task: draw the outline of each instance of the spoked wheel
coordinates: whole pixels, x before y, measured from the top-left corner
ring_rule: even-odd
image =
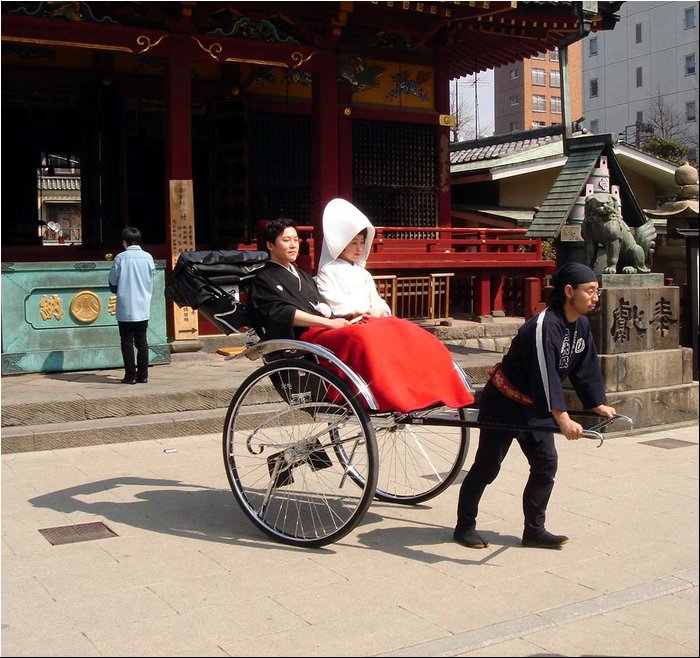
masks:
[[[395,415],[381,415],[371,416],[377,441],[380,465],[375,496],[378,500],[403,504],[417,504],[433,498],[442,492],[454,481],[463,465],[469,448],[469,428],[462,426],[439,426],[430,424],[430,417],[443,417],[455,420],[466,420],[468,410],[442,407],[412,414],[413,418],[422,420],[424,424],[402,423],[402,417]]]
[[[279,541],[293,545],[321,546],[342,538],[361,521],[374,496],[378,471],[377,447],[373,429],[367,413],[348,387],[339,377],[312,361],[286,358],[261,367],[246,379],[233,397],[226,416],[223,438],[224,463],[233,493],[244,512],[257,527]],[[349,472],[361,481],[350,481]]]

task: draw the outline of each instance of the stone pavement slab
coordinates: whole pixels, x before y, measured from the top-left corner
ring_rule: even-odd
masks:
[[[254,528],[238,507],[225,476],[219,433],[2,455],[2,656],[441,656],[622,655],[626,656],[698,656],[698,425],[611,438],[599,449],[594,441],[559,442],[560,468],[548,515],[549,528],[572,537],[562,551],[521,548],[521,496],[528,465],[515,445],[498,479],[485,491],[478,526],[491,545],[485,550],[465,549],[451,540],[459,484],[415,508],[374,502],[360,525],[340,541],[320,549],[303,549],[277,544]],[[52,546],[38,530],[94,522],[106,524],[117,536]],[[472,464],[474,444],[465,464]]]

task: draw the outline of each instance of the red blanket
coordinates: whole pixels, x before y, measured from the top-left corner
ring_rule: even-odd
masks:
[[[412,322],[392,317],[377,319],[373,318],[339,329],[311,328],[302,335],[301,339],[327,348],[366,381],[381,411],[393,411],[406,412],[422,409],[438,404],[458,408],[474,403],[474,398],[465,387],[455,369],[449,351],[437,338]]]

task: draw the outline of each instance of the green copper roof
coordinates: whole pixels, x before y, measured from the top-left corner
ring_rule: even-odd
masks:
[[[585,148],[572,151],[539,210],[535,216],[525,237],[554,238],[558,237],[562,225],[564,224],[598,160],[603,151],[605,145],[599,142]]]

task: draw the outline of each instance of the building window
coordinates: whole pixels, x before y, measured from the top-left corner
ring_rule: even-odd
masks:
[[[532,128],[535,128],[546,127],[546,122],[542,121],[532,121]]]
[[[684,29],[690,29],[695,27],[695,7],[685,8],[684,15]]]
[[[695,54],[685,56],[685,75],[695,75],[696,71],[696,67]]]
[[[546,85],[546,73],[545,69],[537,68],[532,68],[532,84],[541,86]]]
[[[686,121],[697,121],[696,106],[696,101],[686,102]]]
[[[596,56],[598,53],[598,38],[596,37],[591,37],[589,40],[589,57]]]
[[[510,78],[511,80],[520,78],[519,77],[519,73],[518,69],[511,69],[510,72]]]
[[[559,61],[559,57],[558,48],[555,47],[551,52],[550,50],[550,61],[554,61],[557,62]]]
[[[532,95],[532,112],[546,112],[546,97],[543,95]]]
[[[643,71],[642,67],[637,67],[636,70],[636,87],[639,87],[638,88],[643,86]]]
[[[692,162],[697,162],[697,149],[696,147],[692,147],[688,149],[687,155],[687,159]]]
[[[590,121],[590,129],[591,133],[596,134],[598,134],[599,130],[599,120],[595,119]]]
[[[635,43],[641,43],[642,41],[642,25],[643,24],[639,23],[635,25]]]
[[[517,121],[515,121],[510,123],[510,131],[513,132],[514,132],[520,129],[519,126],[519,122]]]
[[[558,70],[550,70],[550,86],[553,87],[560,87],[560,71]]]
[[[545,54],[546,53],[542,52],[532,57],[532,59],[537,60],[544,60],[545,58]]]
[[[40,151],[40,164],[36,171],[36,196],[38,216],[37,231],[41,246],[55,246],[67,244],[82,245],[82,222],[81,171],[80,155],[68,152]],[[54,196],[56,189],[61,191],[60,199]]]
[[[637,111],[636,114],[636,123],[638,124],[642,124],[643,122],[643,111]]]
[[[550,109],[551,113],[561,114],[561,97],[552,96],[550,100]]]
[[[594,97],[598,97],[598,80],[596,79],[592,79],[590,80],[589,89],[589,97],[594,98]]]
[[[519,100],[519,95],[511,95],[510,98],[510,104],[511,106],[515,106],[519,105],[520,101]]]

